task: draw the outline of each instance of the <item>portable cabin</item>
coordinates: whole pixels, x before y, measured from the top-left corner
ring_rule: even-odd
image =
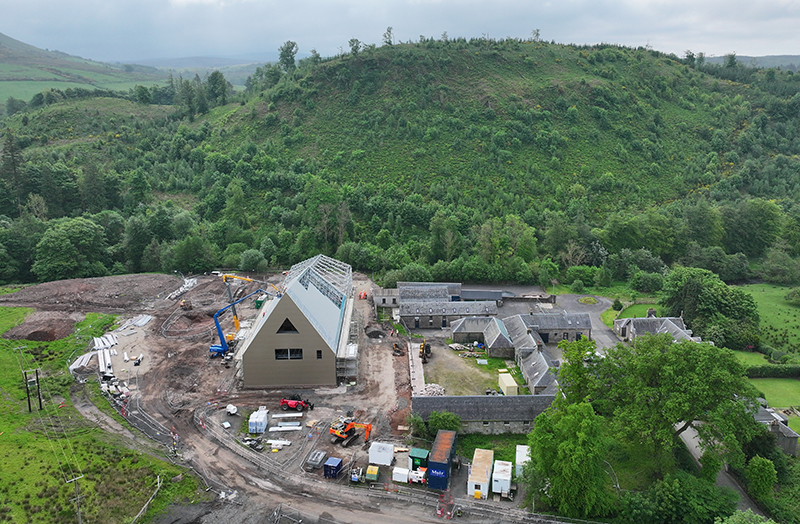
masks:
[[[494,452],[491,450],[479,449],[475,449],[473,459],[470,467],[467,486],[467,495],[472,496],[476,499],[486,499],[488,496],[494,457]]]
[[[418,448],[412,448],[409,453],[409,464],[408,468],[413,471],[415,471],[421,468],[427,468],[428,462],[429,451],[424,449]]]
[[[494,469],[492,475],[492,493],[496,493],[506,497],[508,496],[511,490],[511,481],[513,464],[511,462],[498,460],[494,464]]]
[[[340,475],[343,466],[343,462],[341,458],[331,457],[324,463],[324,477],[329,478],[336,479]]]
[[[409,479],[409,470],[405,468],[395,467],[392,473],[392,481],[397,482],[408,483]]]
[[[524,464],[528,462],[530,457],[530,447],[526,445],[517,445],[516,448],[515,476],[518,477],[522,476]]]
[[[390,466],[394,459],[394,447],[392,444],[379,442],[373,442],[369,449],[369,464]]]
[[[456,441],[456,432],[449,430],[439,430],[428,458],[428,486],[433,489],[442,490],[448,489],[451,463],[455,453]]]
[[[511,395],[518,395],[518,386],[516,381],[511,374],[507,373],[499,373],[498,378],[499,386],[504,395],[508,396]]]
[[[253,434],[258,433],[263,433],[266,431],[268,419],[268,410],[264,409],[259,409],[251,414],[249,418],[248,432]]]

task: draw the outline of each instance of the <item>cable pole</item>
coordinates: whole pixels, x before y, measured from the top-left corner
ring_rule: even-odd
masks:
[[[82,474],[81,476],[67,481],[67,483],[74,482],[76,496],[70,501],[75,501],[78,520],[78,524],[82,524],[82,518],[80,502],[84,497],[80,492],[78,484],[78,480],[83,477]]]

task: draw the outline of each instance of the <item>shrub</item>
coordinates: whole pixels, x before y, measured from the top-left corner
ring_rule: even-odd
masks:
[[[571,287],[571,291],[576,294],[584,293],[585,287],[582,280],[577,279],[572,282]]]
[[[621,311],[624,307],[622,303],[619,299],[620,298],[616,298],[613,303],[612,305],[612,309],[616,311]]]

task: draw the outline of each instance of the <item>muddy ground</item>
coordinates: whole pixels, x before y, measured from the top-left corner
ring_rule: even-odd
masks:
[[[130,326],[116,332],[119,342],[112,363],[116,376],[133,393],[126,407],[130,420],[145,421],[136,426],[156,441],[143,441],[142,435],[119,424],[92,405],[78,387],[71,400],[85,418],[126,442],[130,447],[157,454],[170,439],[170,431],[178,436],[178,460],[199,473],[215,492],[236,493],[233,501],[171,507],[167,514],[154,521],[160,524],[227,522],[262,523],[277,505],[302,516],[304,522],[332,522],[374,523],[376,518],[393,522],[435,522],[430,507],[373,501],[347,492],[338,503],[324,494],[317,499],[312,488],[300,498],[225,446],[212,439],[194,422],[197,409],[210,414],[202,420],[221,432],[221,422],[230,420],[234,436],[242,426],[243,416],[228,418],[223,409],[229,402],[237,406],[243,415],[264,406],[278,414],[280,397],[297,392],[317,406],[302,418],[304,429],[291,436],[292,446],[273,454],[290,471],[309,476],[310,480],[325,485],[320,472],[302,473],[302,464],[313,449],[322,449],[355,465],[366,467],[368,447],[362,439],[345,450],[331,443],[327,431],[330,420],[346,413],[374,427],[370,440],[401,443],[402,430],[410,410],[411,393],[408,354],[393,356],[392,343],[408,347],[409,339],[389,335],[392,327],[375,322],[370,300],[355,300],[355,307],[365,327],[359,331],[359,374],[355,386],[278,391],[240,390],[235,366],[210,357],[209,344],[218,342],[212,314],[229,303],[221,277],[198,276],[197,285],[177,300],[166,298],[185,282],[174,275],[131,275],[55,282],[25,288],[17,293],[0,296],[0,306],[28,306],[37,310],[11,332],[12,337],[44,340],[66,336],[86,312],[118,313],[120,324],[144,314],[153,317],[145,326]],[[239,297],[266,284],[236,281],[232,291]],[[364,275],[354,274],[355,297],[362,291],[370,293],[373,285]],[[251,300],[236,306],[240,318],[244,321],[258,314]],[[279,287],[284,277],[278,273],[261,278]],[[228,313],[221,320],[225,334],[235,329]],[[444,353],[436,356],[444,363],[459,357]],[[193,305],[189,311],[180,308],[182,298]],[[143,356],[141,366],[133,366],[132,358]],[[315,428],[306,428],[306,422],[317,420]],[[91,377],[92,365],[82,371]],[[388,468],[381,479],[390,481]],[[449,352],[443,345],[434,352]],[[453,367],[465,364],[455,359]]]

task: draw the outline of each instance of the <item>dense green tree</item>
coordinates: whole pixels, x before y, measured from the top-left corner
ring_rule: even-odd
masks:
[[[712,483],[683,471],[679,471],[657,481],[647,492],[628,492],[623,496],[618,521],[623,524],[713,524],[717,518],[723,518],[732,514],[736,506],[737,494],[729,488],[718,488]]]
[[[146,220],[139,215],[133,215],[126,221],[123,242],[123,247],[125,254],[125,262],[131,272],[137,272],[141,270],[141,260],[145,250],[153,238],[153,236]]]
[[[213,268],[214,262],[214,256],[211,244],[199,236],[191,235],[177,242],[174,247],[171,260],[169,260],[174,270],[181,271],[187,273],[201,274]]]
[[[461,418],[457,415],[453,413],[432,411],[430,414],[426,423],[427,425],[428,434],[433,437],[437,434],[439,430],[461,431]]]
[[[751,257],[759,257],[763,255],[768,247],[778,238],[783,218],[783,214],[780,208],[773,202],[761,199],[752,199],[724,209],[726,235],[724,241],[726,249],[729,253],[742,252]]]
[[[720,517],[716,517],[713,524],[778,524],[771,519],[755,514],[749,508],[745,511],[737,511],[725,518]]]
[[[31,269],[41,281],[100,276],[107,274],[109,269],[104,265],[110,262],[103,227],[85,218],[79,217],[54,222],[36,246],[36,259]]]
[[[253,249],[247,249],[240,254],[240,261],[238,267],[239,270],[244,271],[264,271],[267,267],[267,263],[263,254],[259,250]]]
[[[227,99],[229,88],[228,83],[223,75],[220,71],[216,70],[209,74],[206,84],[207,97],[212,106],[226,105]]]
[[[287,41],[279,47],[279,58],[278,62],[283,71],[288,73],[294,70],[296,66],[295,63],[295,57],[298,51],[298,47],[297,43],[289,40]]]
[[[677,267],[664,280],[662,297],[661,301],[670,316],[681,316],[698,335],[703,336],[707,333],[711,339],[722,345],[736,349],[742,349],[744,345],[750,345],[758,342],[753,337],[759,322],[757,307],[751,295],[737,288],[727,285],[715,274],[705,269]],[[749,330],[750,336],[741,330]]]
[[[761,502],[767,502],[773,500],[774,496],[774,486],[777,482],[777,473],[774,465],[771,460],[760,456],[755,456],[749,462],[745,470],[745,476],[747,480],[748,490],[751,495],[757,500]]]
[[[620,344],[606,350],[606,356],[593,366],[598,386],[593,395],[595,404],[602,413],[613,414],[613,422],[627,441],[648,447],[662,466],[669,463],[674,438],[692,426],[698,433],[701,448],[723,455],[730,464],[742,466],[744,462],[742,443],[747,441],[755,434],[756,428],[751,413],[755,408],[756,392],[746,378],[744,367],[730,350],[687,340],[675,342],[669,333],[656,336],[648,335],[637,338],[632,346]]]
[[[573,404],[591,401],[597,387],[595,382],[596,378],[593,372],[593,365],[598,357],[596,353],[596,342],[590,340],[585,336],[576,341],[562,340],[557,344],[563,355],[563,363],[558,369],[558,383],[560,396],[556,398],[556,405]]]
[[[560,514],[575,518],[583,518],[607,515],[612,508],[613,500],[609,476],[604,468],[609,442],[603,431],[605,424],[603,417],[597,416],[589,403],[565,404],[559,409],[551,408],[537,417],[528,439],[531,449],[530,474],[526,476],[534,483],[536,478],[544,479],[548,486],[543,496]]]

